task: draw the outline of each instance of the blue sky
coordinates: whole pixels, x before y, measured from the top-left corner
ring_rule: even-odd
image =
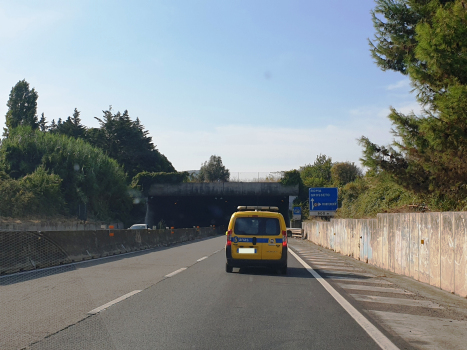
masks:
[[[351,161],[359,164],[362,149],[355,140],[364,134],[377,143],[391,143],[390,125],[386,117],[391,105],[404,112],[419,109],[407,78],[398,73],[381,71],[372,61],[367,40],[374,34],[370,14],[374,0],[281,1],[261,0],[215,1],[211,0],[185,1],[25,1],[0,1],[0,116],[3,124],[9,92],[19,80],[25,79],[39,92],[38,113],[44,112],[48,121],[69,116],[75,107],[80,111],[83,124],[89,127],[97,126],[96,118],[111,105],[115,111],[127,109],[133,119],[138,117],[150,133],[158,149],[169,158],[177,170],[196,169],[213,154],[220,155],[225,165],[234,172],[255,172],[289,170],[313,162],[318,154],[325,154],[335,161]]]

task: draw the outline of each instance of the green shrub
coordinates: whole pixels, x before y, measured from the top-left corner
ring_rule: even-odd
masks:
[[[61,182],[60,177],[54,174],[48,174],[43,167],[39,167],[35,172],[17,180],[5,177],[0,178],[0,192],[2,196],[0,203],[0,215],[14,217],[28,215],[34,216],[41,215],[51,216],[63,213],[64,201],[60,188]]]
[[[189,172],[169,172],[171,173],[163,172],[157,172],[153,173],[144,171],[139,173],[135,175],[130,186],[134,189],[138,189],[146,194],[152,184],[178,184],[187,181],[189,176]]]
[[[20,179],[26,177],[24,185],[28,185],[36,191],[53,191],[45,185],[43,171],[61,179],[60,187],[66,208],[70,214],[75,215],[79,204],[86,203],[89,215],[98,219],[119,219],[128,214],[131,207],[131,201],[126,183],[126,176],[123,170],[115,161],[104,154],[102,150],[94,147],[80,139],[76,139],[63,135],[40,132],[27,127],[19,127],[12,130],[7,138],[3,140],[0,149],[0,167],[14,179]],[[26,176],[35,173],[37,168],[37,173],[33,179]]]

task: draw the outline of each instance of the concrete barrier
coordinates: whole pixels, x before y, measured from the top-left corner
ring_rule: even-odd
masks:
[[[189,241],[206,237],[224,234],[224,230],[220,228],[206,227],[208,228],[197,228],[165,230],[116,230],[68,231],[0,231],[0,274],[4,274],[41,268],[102,257]]]
[[[467,212],[445,212],[441,213],[413,213],[391,214],[378,214],[376,219],[333,219],[329,222],[311,221],[303,222],[302,227],[306,238],[314,243],[376,266],[420,281],[437,287],[463,297],[467,297]]]

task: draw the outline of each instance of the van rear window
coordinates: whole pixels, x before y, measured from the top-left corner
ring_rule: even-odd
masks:
[[[234,233],[237,235],[280,235],[280,227],[279,220],[275,218],[262,218],[254,217],[256,218],[244,217],[240,217],[235,219]]]

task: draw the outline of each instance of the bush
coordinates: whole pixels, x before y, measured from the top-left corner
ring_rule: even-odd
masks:
[[[337,211],[338,217],[345,218],[360,218],[375,217],[377,213],[390,212],[406,205],[423,203],[423,200],[394,182],[388,175],[383,173],[378,175],[367,174],[365,177],[359,178],[355,181],[347,184],[341,190],[340,196],[342,199],[342,207]]]
[[[2,193],[2,199],[0,202],[0,215],[14,217],[27,215],[36,216],[34,215],[51,216],[62,213],[64,206],[64,200],[60,189],[61,181],[60,177],[54,174],[48,174],[43,167],[39,167],[35,172],[18,180],[5,177],[0,177],[0,193]]]
[[[189,172],[169,172],[171,173],[163,172],[157,172],[153,173],[144,171],[145,172],[138,173],[133,179],[131,185],[132,189],[138,189],[145,193],[149,191],[151,184],[178,184],[187,181],[189,176]]]
[[[46,186],[45,173],[55,176],[54,179],[61,179],[60,187],[65,204],[62,203],[71,215],[75,215],[79,204],[86,203],[89,214],[97,219],[122,219],[129,211],[131,207],[131,201],[126,183],[126,176],[123,170],[115,161],[104,154],[102,150],[93,147],[81,139],[76,139],[63,135],[40,132],[27,127],[18,127],[11,131],[9,137],[3,140],[0,149],[0,167],[10,176],[14,179],[23,179],[23,185],[29,184],[29,188],[33,188],[37,191],[53,192],[51,188]],[[32,178],[26,177],[36,172],[38,173]]]

